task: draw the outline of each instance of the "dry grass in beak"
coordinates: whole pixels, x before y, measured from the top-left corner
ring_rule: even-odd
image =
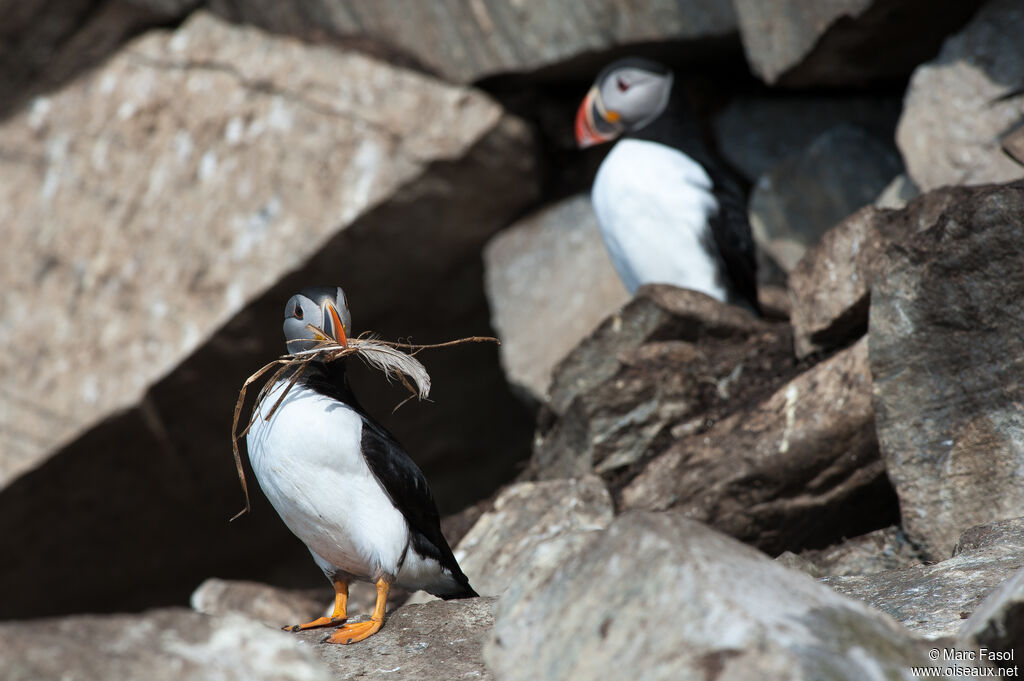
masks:
[[[397,379],[411,394],[396,407],[396,409],[413,397],[423,400],[429,395],[431,380],[426,368],[413,356],[423,349],[440,348],[475,342],[499,342],[496,338],[475,336],[437,344],[422,345],[380,340],[366,334],[340,341],[314,325],[308,323],[307,328],[314,337],[306,340],[317,342],[317,346],[311,349],[284,355],[260,368],[244,382],[234,409],[232,432],[232,447],[239,479],[245,498],[245,507],[231,519],[233,521],[248,512],[251,508],[247,482],[237,441],[247,434],[260,413],[260,406],[270,391],[289,370],[294,370],[285,388],[263,419],[269,420],[312,361],[333,362],[355,354],[369,366],[383,372],[387,380]],[[265,376],[274,368],[277,369],[263,385],[258,395],[245,428],[239,434],[238,424],[248,388],[254,382]]]

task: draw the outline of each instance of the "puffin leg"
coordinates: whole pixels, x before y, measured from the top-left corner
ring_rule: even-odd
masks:
[[[390,584],[382,578],[376,582],[377,596],[375,608],[370,620],[362,622],[350,623],[339,628],[330,636],[324,639],[325,643],[342,644],[348,644],[361,641],[377,632],[383,624]]]
[[[308,629],[335,625],[343,623],[347,618],[348,581],[338,580],[333,582],[335,593],[334,611],[330,617],[321,617],[315,620],[304,623],[282,627],[286,631],[290,631],[294,632]]]

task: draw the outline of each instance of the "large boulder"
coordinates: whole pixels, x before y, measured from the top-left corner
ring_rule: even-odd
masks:
[[[755,240],[786,272],[791,272],[808,248],[816,244],[824,233],[862,206],[871,204],[901,170],[899,155],[887,142],[860,128],[848,125],[841,125],[827,131],[813,140],[806,148],[787,158],[758,179],[749,202],[750,223]]]
[[[651,461],[621,492],[621,507],[655,510],[674,508],[683,511],[685,515],[772,553],[824,544],[883,525],[895,516],[895,505],[879,455],[874,426],[867,344],[866,339],[797,376],[760,403],[740,410],[703,432],[681,439]]]
[[[909,679],[911,665],[928,665],[925,650],[908,631],[883,614],[840,595],[807,577],[776,564],[755,550],[675,513],[631,513],[621,516],[570,559],[557,577],[531,590],[518,591],[499,600],[494,630],[485,649],[485,660],[501,680],[532,679],[620,679],[626,669],[632,677],[646,679]]]
[[[855,85],[902,78],[918,64],[933,55],[946,35],[964,23],[982,0],[837,0],[809,3],[798,0],[734,0],[744,46],[752,70],[765,82],[793,87]]]
[[[664,285],[643,286],[629,304],[605,321],[557,366],[550,394],[550,410],[541,416],[530,471],[539,478],[575,477],[597,471],[618,489],[651,458],[684,434],[702,431],[737,404],[769,391],[782,374],[793,370],[788,325],[759,320],[744,311],[695,292]]]
[[[1019,246],[1024,224],[1024,180],[1006,185],[950,189],[935,193],[945,195],[947,206],[924,231],[914,231],[922,214],[912,208],[897,215],[904,224],[903,237],[888,247],[877,264],[871,296],[869,337],[878,436],[887,470],[899,496],[904,529],[932,561],[948,557],[959,534],[972,525],[1024,514],[1024,488],[1017,482],[1024,463],[1024,417],[1017,405],[1024,400],[1024,386],[1015,378],[1024,372],[1024,257]]]
[[[281,352],[281,305],[302,285],[342,283],[353,305],[355,328],[427,342],[490,332],[478,253],[487,239],[537,196],[531,139],[526,127],[485,96],[355,54],[273,37],[198,14],[178,30],[149,33],[100,68],[0,124],[0,149],[5,157],[23,159],[0,167],[0,218],[5,226],[2,357],[0,492],[1,617],[180,603],[205,576],[262,578],[288,559],[304,566],[310,561],[266,505],[254,517],[228,528],[227,521],[242,504],[227,437],[235,400],[245,377]],[[434,492],[448,511],[486,494],[509,476],[528,447],[533,418],[508,391],[493,346],[475,346],[421,356],[434,377],[433,401],[390,412],[403,393],[383,388],[382,376],[353,367],[355,390],[435,479]],[[67,564],[75,564],[76,580],[64,578]],[[310,563],[306,577],[320,581]]]
[[[477,592],[483,595],[500,595],[512,582],[521,582],[523,574],[532,573],[539,582],[562,566],[565,560],[594,532],[602,530],[611,522],[614,512],[612,500],[601,480],[594,475],[578,479],[565,479],[518,483],[510,486],[499,494],[490,510],[486,511],[454,550],[459,563]]]
[[[468,3],[458,0],[413,4],[400,0],[379,0],[370,4],[349,0],[251,0],[241,3],[230,0],[210,0],[210,9],[230,19],[310,38],[330,38],[345,41],[354,35],[363,47],[396,56],[456,82],[472,82],[491,75],[520,71],[530,71],[575,57],[626,45],[659,41],[705,41],[732,36],[737,29],[732,3],[727,0],[659,0],[639,6],[627,0],[601,0],[584,4],[547,3],[533,0],[511,4],[498,0],[484,0]]]
[[[841,593],[863,601],[887,613],[920,636],[932,639],[956,636],[965,622],[996,589],[1014,576],[1024,564],[1024,520],[1016,519],[1011,523],[1000,523],[1012,526],[1012,533],[1001,534],[998,540],[966,544],[964,549],[955,556],[934,564],[914,566],[872,574],[827,577],[824,582]],[[979,622],[994,616],[996,608],[991,612],[981,612],[970,629],[976,633],[985,627]]]
[[[534,401],[545,402],[554,366],[602,321],[629,300],[629,295],[610,261],[588,195],[577,195],[527,217],[495,236],[485,249],[486,288],[494,327],[502,342],[501,357],[509,381]]]
[[[78,681],[108,681],[112,679],[147,679],[153,681],[173,681],[184,679],[231,681],[331,681],[334,677],[312,649],[293,636],[239,616],[212,617],[182,609],[154,610],[140,615],[83,616],[0,623],[0,663],[5,681],[39,681],[43,679],[74,679]]]
[[[1000,147],[1000,137],[1019,122],[1024,104],[1024,41],[1019,40],[1024,31],[1024,7],[1016,0],[990,0],[964,29],[946,41],[937,57],[915,71],[908,88],[896,138],[910,175],[919,188],[926,191],[942,186],[1002,182],[1024,177],[1024,168]]]

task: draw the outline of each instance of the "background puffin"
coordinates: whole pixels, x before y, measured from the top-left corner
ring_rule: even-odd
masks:
[[[246,438],[249,459],[262,490],[290,530],[306,544],[320,568],[334,585],[336,597],[332,616],[285,628],[291,631],[343,623],[347,616],[348,583],[354,579],[376,583],[378,599],[370,621],[347,624],[324,640],[333,644],[359,642],[379,630],[383,623],[388,592],[393,583],[410,590],[425,590],[444,599],[476,596],[441,532],[438,510],[424,475],[392,435],[365,412],[350,389],[343,360],[330,363],[312,362],[269,419],[265,419],[290,379],[283,376],[258,407],[260,412]],[[311,323],[346,344],[352,320],[344,292],[339,287],[311,287],[291,297],[285,308],[284,333],[289,353],[312,348],[316,343],[306,325]]]
[[[719,300],[741,305],[759,314],[756,281],[756,256],[742,191],[714,162],[701,140],[699,129],[681,93],[673,92],[673,72],[657,63],[637,57],[618,60],[602,70],[576,113],[575,130],[578,145],[582,148],[620,138],[599,168],[592,189],[592,201],[608,252],[618,273],[631,294],[643,283],[666,283],[703,292]]]

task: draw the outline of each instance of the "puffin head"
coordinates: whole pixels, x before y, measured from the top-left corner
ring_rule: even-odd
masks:
[[[351,321],[351,315],[344,292],[340,287],[332,286],[306,287],[290,298],[285,307],[283,328],[288,352],[294,353],[313,348],[324,337],[311,331],[306,327],[310,324],[324,331],[346,347]]]
[[[673,82],[673,74],[667,67],[649,60],[631,57],[615,61],[600,72],[594,84],[585,97],[576,114],[575,131],[578,147],[583,148],[615,139],[624,132],[638,130],[651,122],[661,114],[667,105]]]

